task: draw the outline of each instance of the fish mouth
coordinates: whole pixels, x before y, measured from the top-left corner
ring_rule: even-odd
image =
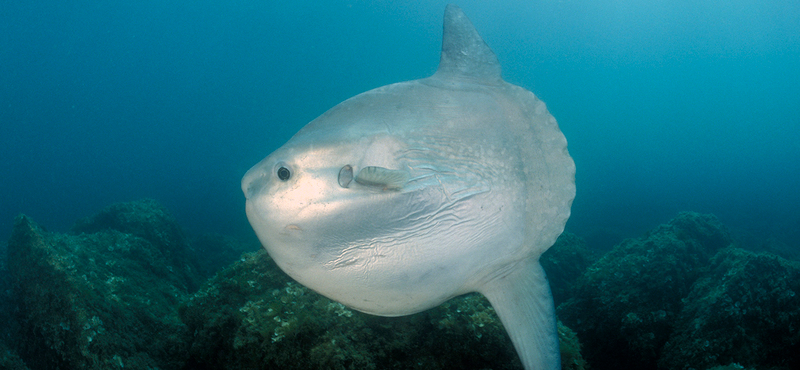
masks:
[[[269,187],[271,186],[273,171],[276,163],[281,163],[274,160],[272,154],[250,168],[244,175],[241,180],[241,187],[246,199],[250,200],[257,197]]]
[[[266,175],[263,171],[254,171],[250,170],[243,176],[241,184],[244,195],[247,200],[253,199],[267,184],[268,179]]]

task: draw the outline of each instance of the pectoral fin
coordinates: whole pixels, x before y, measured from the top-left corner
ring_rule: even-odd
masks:
[[[373,166],[369,166],[361,169],[354,180],[363,185],[381,187],[385,189],[399,189],[408,182],[410,176],[408,172],[403,170],[393,170],[381,167]]]

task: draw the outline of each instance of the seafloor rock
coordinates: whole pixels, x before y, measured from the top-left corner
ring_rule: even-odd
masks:
[[[71,235],[48,233],[25,216],[17,217],[8,248],[8,264],[13,290],[14,325],[4,327],[13,337],[0,360],[5,367],[41,369],[61,368],[112,369],[116,368],[253,369],[263,368],[310,369],[325,368],[348,369],[421,368],[428,369],[518,369],[522,367],[507,335],[485,298],[475,294],[457,298],[424,313],[400,318],[384,318],[359,313],[324,298],[291,281],[272,262],[263,250],[247,255],[217,275],[188,301],[192,287],[242,250],[254,246],[216,235],[189,240],[164,208],[151,200],[113,205],[94,216],[77,222]],[[575,333],[559,324],[564,369],[583,369],[585,365]],[[575,274],[564,274],[567,281]]]
[[[11,319],[14,309],[11,278],[5,262],[6,258],[6,245],[5,241],[0,241],[0,324],[0,344],[9,340],[16,326],[16,321]],[[1,365],[0,369],[4,369]]]
[[[767,252],[784,258],[789,260],[800,261],[800,249],[796,246],[792,246],[776,238],[769,238],[764,241],[754,248],[748,248],[754,252]]]
[[[181,316],[193,335],[190,357],[185,369],[484,369],[522,369],[511,343],[489,304],[481,295],[473,294],[453,299],[438,307],[415,315],[392,318],[378,317],[353,311],[340,304],[329,300],[292,281],[280,272],[264,251],[246,255],[238,262],[217,274],[181,308]],[[564,369],[584,369],[585,363],[580,355],[580,347],[574,333],[560,325]]]
[[[743,366],[737,363],[730,363],[732,364],[717,366],[707,369],[708,370],[756,370],[754,369],[750,369]]]
[[[589,268],[573,291],[574,296],[558,307],[558,315],[567,325],[575,330],[584,346],[584,356],[594,369],[653,369],[682,309],[682,299],[687,296],[693,283],[701,276],[710,259],[718,250],[731,244],[732,240],[725,228],[714,216],[691,213],[682,213],[667,224],[660,226],[641,239],[627,240],[617,246]]]
[[[544,253],[540,258],[540,262],[546,272],[556,306],[557,306],[572,296],[574,290],[578,280],[585,272],[598,258],[595,253],[588,249],[584,240],[576,235],[568,233],[563,233],[557,240],[555,244]]]
[[[20,357],[33,369],[114,369],[177,368],[183,365],[187,350],[185,326],[177,316],[178,303],[188,294],[187,287],[193,284],[187,280],[191,273],[178,273],[186,264],[174,258],[175,254],[165,251],[165,245],[176,246],[180,240],[166,241],[166,233],[160,235],[161,244],[154,243],[151,239],[107,228],[83,229],[92,230],[93,234],[61,235],[46,232],[27,217],[20,215],[16,219],[8,247],[8,267],[14,281],[16,298],[19,303],[17,322],[21,326],[12,343]]]
[[[16,320],[13,320],[13,296],[11,292],[12,286],[10,276],[5,265],[5,243],[0,241],[0,253],[3,253],[0,257],[0,369],[7,370],[27,370],[28,368],[15,352],[5,344],[11,339],[11,335],[18,327]]]
[[[201,275],[197,255],[191,250],[189,239],[170,212],[157,201],[150,199],[144,199],[136,201],[112,204],[94,215],[77,221],[72,227],[71,232],[77,234],[83,233],[90,234],[112,230],[140,238],[149,242],[161,265],[170,266],[170,275],[179,277],[187,290],[195,291],[204,279]]]
[[[11,349],[7,347],[3,341],[0,341],[0,369],[5,370],[29,370],[25,363]]]
[[[761,369],[768,368],[800,369],[800,264],[769,254],[756,254],[739,249],[728,248],[720,251],[712,260],[711,272],[698,280],[686,299],[675,329],[664,349],[659,365],[665,369],[684,369],[688,363],[697,368],[707,368],[722,364],[736,363]]]
[[[205,234],[198,237],[191,238],[191,248],[192,252],[196,258],[198,269],[205,280],[208,279],[216,273],[239,259],[242,254],[246,252],[253,252],[262,249],[261,245],[254,234],[249,242],[244,242],[236,238],[218,234]]]

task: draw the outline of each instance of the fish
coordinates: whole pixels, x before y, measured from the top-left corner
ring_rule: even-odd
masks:
[[[431,77],[386,85],[349,98],[310,122],[284,144],[247,171],[242,180],[247,218],[262,244],[277,265],[292,278],[320,294],[356,310],[379,316],[403,316],[427,310],[461,294],[478,292],[488,299],[506,329],[525,369],[560,369],[560,357],[555,311],[549,284],[538,259],[564,230],[575,194],[575,165],[567,150],[567,141],[545,104],[527,89],[503,81],[498,59],[460,8],[450,4],[445,8],[441,55],[438,69]]]

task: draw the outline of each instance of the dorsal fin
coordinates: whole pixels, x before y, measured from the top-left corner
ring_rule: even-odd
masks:
[[[445,8],[442,47],[440,62],[437,72],[434,76],[445,78],[465,78],[475,80],[479,82],[494,84],[502,81],[500,64],[495,54],[483,40],[471,22],[457,5],[450,4]]]

